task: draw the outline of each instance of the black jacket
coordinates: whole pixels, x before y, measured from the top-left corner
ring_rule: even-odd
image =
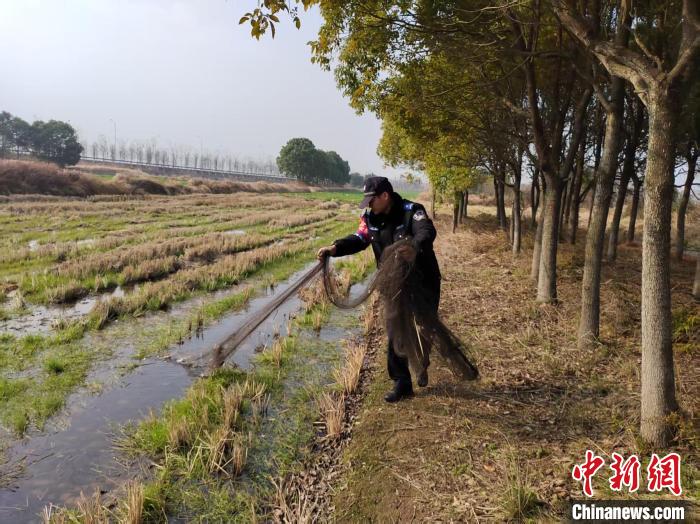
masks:
[[[393,193],[392,198],[392,205],[389,214],[374,215],[371,211],[366,211],[362,214],[357,232],[351,235],[337,240],[333,243],[336,247],[336,257],[353,254],[363,250],[371,245],[378,265],[384,248],[403,238],[409,237],[417,251],[416,264],[416,270],[421,272],[427,289],[435,288],[439,295],[440,275],[438,263],[433,248],[433,242],[436,237],[436,231],[432,221],[428,216],[424,207],[420,204],[403,199],[398,193]]]

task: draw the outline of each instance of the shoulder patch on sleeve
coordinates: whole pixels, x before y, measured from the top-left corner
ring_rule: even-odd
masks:
[[[366,242],[369,240],[369,236],[367,220],[365,214],[363,214],[360,219],[360,223],[359,224],[358,229],[355,234],[357,236],[361,239]]]
[[[427,218],[425,211],[419,209],[419,210],[415,212],[413,216],[413,220],[418,221],[423,220]]]

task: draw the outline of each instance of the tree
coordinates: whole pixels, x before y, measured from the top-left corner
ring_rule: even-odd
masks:
[[[581,311],[578,336],[578,344],[580,349],[591,349],[599,337],[600,311],[600,284],[605,232],[617,168],[619,151],[622,145],[625,83],[624,79],[618,76],[612,76],[608,83],[609,97],[597,87],[597,99],[606,111],[606,125],[603,146],[603,156],[598,174],[597,185],[589,227],[587,233],[581,300]],[[615,25],[615,45],[621,49],[626,49],[628,45],[631,17],[628,3],[623,2],[622,8],[617,10],[617,19]],[[594,19],[601,19],[601,12],[592,12]]]
[[[364,181],[364,176],[356,172],[354,172],[349,174],[350,179],[349,184],[354,187],[363,187]]]
[[[349,163],[345,160],[335,151],[330,151],[325,153],[328,156],[330,172],[328,174],[327,178],[336,184],[341,185],[347,184],[350,180],[350,168]]]
[[[617,255],[617,247],[619,235],[619,228],[628,186],[634,175],[637,168],[637,154],[644,134],[646,112],[641,102],[635,95],[631,95],[628,100],[628,116],[626,123],[626,139],[624,149],[624,158],[612,221],[610,225],[607,255],[608,262],[615,262]]]
[[[336,151],[327,152],[316,148],[311,140],[304,138],[295,138],[290,140],[282,148],[277,159],[277,166],[282,174],[312,184],[333,184],[342,185],[350,182],[350,165]]]
[[[674,138],[687,72],[700,53],[700,7],[696,0],[683,0],[680,7],[676,1],[660,15],[652,9],[648,12],[641,11],[636,21],[635,38],[640,50],[623,48],[599,35],[577,11],[577,1],[553,1],[558,16],[569,32],[577,38],[585,49],[592,53],[609,72],[630,81],[649,112],[649,145],[645,177],[646,186],[644,232],[642,252],[642,348],[641,437],[652,445],[665,446],[671,435],[668,415],[677,410],[673,364],[670,277],[670,233],[673,186],[673,168],[675,153]],[[642,42],[645,35],[648,40],[666,41],[668,45],[654,53]]]
[[[312,183],[316,182],[316,169],[318,164],[318,160],[315,156],[316,149],[312,141],[306,138],[292,138],[282,148],[277,159],[277,165],[281,173],[289,177],[294,178],[307,183]]]
[[[44,160],[55,162],[61,166],[78,164],[84,147],[80,143],[75,131],[69,123],[53,120],[47,122],[39,121],[34,122],[31,127],[31,150],[38,157]]]
[[[689,95],[685,101],[683,109],[678,142],[687,167],[685,180],[678,207],[676,222],[676,235],[673,252],[675,259],[682,260],[685,246],[685,224],[686,214],[695,177],[697,162],[700,155],[700,72],[697,68],[693,73],[693,77],[689,84],[691,87]]]

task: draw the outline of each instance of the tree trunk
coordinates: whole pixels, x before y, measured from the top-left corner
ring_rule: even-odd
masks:
[[[536,168],[533,177],[531,187],[531,228],[534,229],[537,224],[536,218],[537,210],[539,205],[540,195],[541,194],[539,182],[539,170],[540,169]]]
[[[564,240],[565,226],[565,217],[567,210],[568,212],[567,205],[568,199],[570,192],[571,174],[569,174],[569,178],[567,179],[567,183],[563,185],[562,204],[560,207],[559,222],[559,234],[560,240]]]
[[[436,199],[436,194],[435,189],[436,188],[432,187],[431,196],[431,217],[434,221],[436,217],[435,215]]]
[[[688,164],[688,170],[686,179],[677,214],[677,227],[674,251],[674,258],[681,261],[683,257],[685,238],[685,223],[686,213],[695,173],[697,158],[697,154],[691,154],[690,151],[686,157]]]
[[[521,250],[522,224],[521,221],[521,204],[519,184],[518,182],[518,188],[517,193],[514,194],[513,213],[512,219],[513,227],[513,238],[512,249],[514,255],[518,255]]]
[[[572,202],[574,195],[574,188],[575,188],[578,171],[576,166],[574,170],[571,174],[567,185],[566,194],[564,202],[563,215],[563,225],[568,226],[571,224],[571,210]]]
[[[537,225],[534,242],[533,248],[533,252],[530,278],[536,283],[538,281],[540,264],[541,252],[541,248],[543,232],[543,225],[544,221],[541,213],[540,219]]]
[[[648,101],[649,119],[649,138],[647,162],[645,177],[645,193],[642,259],[642,340],[641,401],[641,436],[647,442],[655,446],[666,446],[670,435],[668,416],[677,409],[673,363],[670,276],[670,234],[672,213],[673,183],[672,168],[675,150],[673,140],[676,115],[671,100],[678,94],[669,91],[659,93],[660,88],[650,92]]]
[[[464,220],[461,219],[464,213],[464,199],[462,191],[457,191],[455,198],[457,202],[457,223],[460,224],[464,223]]]
[[[627,234],[627,242],[630,243],[634,242],[635,236],[636,221],[638,213],[641,187],[641,180],[637,177],[633,175],[633,187],[634,187],[632,200],[630,210],[630,216]]]
[[[545,173],[547,187],[542,218],[543,225],[541,243],[541,251],[539,264],[537,294],[537,301],[548,303],[556,302],[557,298],[556,275],[556,264],[557,258],[559,217],[563,187],[562,179],[555,175]]]
[[[459,194],[460,193],[456,192],[455,193],[453,201],[453,222],[452,233],[455,233],[457,228],[458,221],[459,215]]]
[[[622,128],[624,81],[618,77],[613,77],[611,91],[611,110],[607,111],[606,127],[602,160],[598,171],[597,188],[594,198],[589,226],[586,239],[584,268],[582,281],[581,310],[578,335],[578,345],[580,349],[591,349],[599,337],[600,307],[600,285],[603,253],[606,227],[617,167],[617,161],[622,139]]]
[[[615,262],[617,255],[617,246],[619,242],[619,228],[627,192],[629,181],[635,173],[635,158],[637,149],[639,145],[639,139],[644,120],[644,116],[645,112],[639,108],[636,108],[636,112],[632,126],[633,126],[626,143],[624,151],[624,160],[619,187],[616,199],[614,212],[610,229],[608,243],[607,258],[608,262]],[[634,102],[633,106],[637,106],[639,104]]]
[[[504,179],[505,175],[503,174],[497,178],[496,183],[497,212],[498,213],[499,227],[505,231],[507,231],[508,226],[507,221],[505,209],[505,188]]]
[[[619,235],[619,228],[627,192],[627,187],[629,183],[629,177],[623,168],[615,201],[615,206],[609,232],[607,251],[607,260],[612,263],[616,260]]]
[[[594,176],[592,184],[590,205],[589,210],[587,224],[587,228],[589,228],[591,223],[596,192],[597,192],[598,178],[598,170],[596,169],[594,173]]]
[[[497,218],[499,222],[499,228],[500,226],[500,221],[501,213],[500,206],[499,191],[498,176],[494,175],[493,183],[494,185],[494,196],[496,204],[497,210],[496,209],[497,214]]]
[[[579,215],[581,198],[580,196],[585,160],[586,141],[582,139],[577,157],[576,169],[574,182],[575,182],[572,192],[573,196],[570,213],[571,213],[570,226],[570,243],[575,245],[579,221]]]
[[[463,215],[465,220],[465,222],[468,217],[468,211],[469,195],[469,191],[465,191],[464,194],[464,198]]]

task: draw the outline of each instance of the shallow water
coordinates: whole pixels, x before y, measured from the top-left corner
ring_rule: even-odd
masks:
[[[74,505],[81,492],[90,495],[97,489],[108,492],[124,481],[128,473],[116,458],[112,432],[114,428],[139,419],[152,410],[157,412],[167,400],[182,397],[187,388],[203,369],[179,364],[206,353],[232,333],[252,315],[289,286],[307,269],[292,275],[289,281],[267,290],[266,295],[252,299],[245,310],[226,315],[213,325],[206,327],[200,335],[173,347],[166,359],[150,358],[133,372],[121,378],[101,395],[70,401],[61,423],[66,427],[46,434],[25,439],[6,451],[8,462],[3,468],[10,472],[19,464],[24,466],[23,472],[8,486],[0,489],[0,522],[24,523],[39,521],[38,515],[47,504]],[[302,306],[297,296],[291,298],[261,324],[238,348],[227,362],[245,368],[250,368],[252,357],[260,346],[269,345],[277,335],[285,336],[288,318]],[[92,375],[105,374],[106,369]]]
[[[5,332],[20,336],[31,334],[45,334],[51,331],[55,323],[62,321],[70,321],[78,319],[88,314],[98,302],[114,297],[124,297],[124,291],[120,286],[110,292],[88,296],[70,305],[59,305],[47,306],[30,304],[26,305],[27,312],[19,316],[0,321],[0,333]],[[8,300],[13,300],[11,293]]]

